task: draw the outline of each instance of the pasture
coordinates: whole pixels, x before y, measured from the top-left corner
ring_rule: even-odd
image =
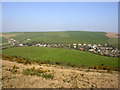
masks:
[[[97,43],[103,44],[107,42],[108,40],[107,36],[106,38],[106,33],[104,32],[97,32],[81,31],[64,31],[60,32],[27,32],[21,33],[19,34],[18,32],[16,36],[12,37],[12,38],[22,42],[23,43],[27,42],[26,41],[26,39],[32,39],[28,42],[33,42],[37,41],[35,42],[40,42],[40,41],[44,43],[83,43],[90,44],[88,43],[93,44],[99,44]]]
[[[120,43],[120,40],[117,38],[109,38],[108,43],[109,44],[113,46],[114,47],[120,48],[119,44],[117,43]]]
[[[3,37],[2,38],[2,43],[8,43],[8,39],[7,39]]]
[[[30,59],[31,60],[49,61],[51,61],[55,63],[56,62],[63,62],[70,63],[78,65],[92,66],[104,64],[104,65],[114,67],[118,66],[118,58],[112,57],[108,57],[102,56],[87,52],[84,52],[76,50],[68,49],[59,48],[55,48],[39,47],[13,47],[15,48],[10,48],[2,50],[2,53],[9,56],[19,56]]]

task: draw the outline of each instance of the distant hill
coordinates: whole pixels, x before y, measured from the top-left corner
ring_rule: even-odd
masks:
[[[93,43],[99,44],[97,43],[103,44],[107,42],[108,40],[107,36],[106,38],[106,33],[104,32],[98,32],[82,31],[63,31],[59,32],[23,32],[25,33],[21,32],[23,33],[19,32],[15,33],[16,32],[10,33],[12,34],[16,35],[15,34],[17,35],[11,38],[13,38],[24,43],[25,40],[27,39],[31,39],[29,42],[37,41],[36,42],[42,41],[44,43],[84,43],[89,44],[87,43],[95,44]]]

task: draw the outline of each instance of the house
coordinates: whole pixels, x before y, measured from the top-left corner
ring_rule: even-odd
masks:
[[[86,46],[88,44],[83,44],[83,46]]]
[[[54,44],[54,47],[57,47],[57,44]]]
[[[105,43],[105,46],[109,45],[107,44],[109,43]]]
[[[73,46],[74,46],[78,45],[74,43]]]
[[[19,45],[21,47],[24,45],[22,43],[17,45]]]
[[[15,42],[16,42],[16,40],[12,40]]]
[[[98,44],[99,47],[103,45],[99,44]]]
[[[41,47],[43,47],[43,44],[38,45]]]
[[[73,47],[76,48],[76,46]]]
[[[35,46],[40,46],[40,44],[36,44]]]
[[[49,43],[48,45],[47,43],[46,47],[50,47]]]
[[[89,44],[86,46],[91,47],[92,47],[92,44]]]
[[[42,46],[47,47],[47,45],[45,44]]]
[[[77,46],[77,44],[74,43],[73,46],[75,49]]]
[[[93,44],[93,48],[97,47],[97,45],[95,44]]]
[[[71,44],[68,44],[69,49],[71,46]]]
[[[82,44],[78,44],[78,46],[82,46]]]
[[[78,48],[81,50],[83,50],[83,48]]]
[[[98,52],[102,51],[100,50],[99,48]]]
[[[61,45],[62,44],[58,44],[59,48]]]
[[[104,48],[108,50],[109,48],[108,47]]]
[[[90,52],[93,52],[95,50],[93,49],[89,49]]]
[[[27,39],[28,41],[32,39]]]
[[[20,42],[15,42],[18,44]]]

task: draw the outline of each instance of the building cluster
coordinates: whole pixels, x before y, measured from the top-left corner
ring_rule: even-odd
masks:
[[[9,38],[8,41],[9,45],[10,43],[12,47],[13,46],[20,43],[18,42],[20,41],[18,41],[14,39]]]
[[[113,57],[120,57],[120,50],[119,50],[116,48],[114,48],[106,43],[104,45],[100,44],[84,44],[86,43],[80,44],[82,43],[76,44],[77,43],[69,44],[50,44],[46,43],[48,44],[42,43],[31,43],[33,44],[29,43],[24,44],[17,42],[19,41],[17,41],[13,39],[9,40],[10,43],[15,46],[21,46],[19,47],[26,46],[33,46],[46,47],[50,47],[61,48],[65,48],[74,49],[82,51],[90,52],[101,55]]]

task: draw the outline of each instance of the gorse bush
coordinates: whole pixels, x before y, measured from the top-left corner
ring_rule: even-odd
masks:
[[[103,65],[99,65],[101,66],[90,66],[89,69],[96,69],[99,70],[97,69],[104,70],[112,70],[110,71],[114,70],[110,67]]]

